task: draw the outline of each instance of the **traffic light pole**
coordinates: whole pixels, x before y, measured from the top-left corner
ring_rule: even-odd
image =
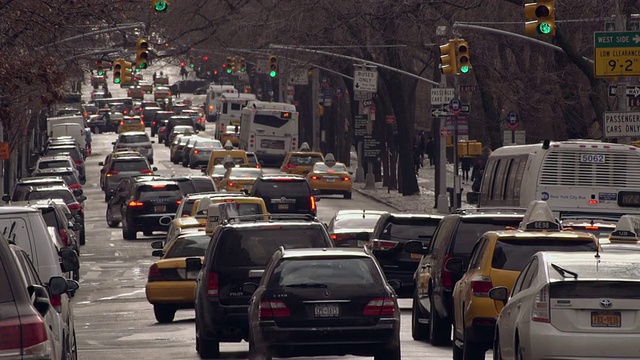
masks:
[[[452,211],[461,207],[460,198],[461,200],[461,184],[459,172],[460,165],[459,161],[458,136],[458,112],[455,112],[453,119],[454,124],[453,145],[454,168],[453,187],[453,194],[454,198],[452,202],[453,206]],[[454,99],[459,99],[459,88],[460,87],[459,80],[459,75],[454,75]]]
[[[617,111],[625,112],[629,110],[628,105],[628,100],[626,94],[626,90],[628,83],[627,78],[623,77],[617,79],[617,87],[616,91],[617,105]],[[618,15],[615,16],[615,23],[616,31],[622,32],[626,31],[626,15],[621,12],[622,6],[620,5],[620,1],[616,1],[617,13]],[[619,143],[628,144],[631,142],[631,138],[627,136],[618,138]]]

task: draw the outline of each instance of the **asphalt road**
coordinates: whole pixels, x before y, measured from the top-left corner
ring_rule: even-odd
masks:
[[[139,239],[134,241],[123,240],[120,228],[109,229],[105,221],[106,206],[98,183],[99,163],[111,150],[116,135],[112,133],[93,135],[93,154],[86,161],[87,181],[83,191],[88,198],[85,203],[87,239],[81,255],[81,287],[74,299],[75,322],[80,359],[101,360],[129,358],[142,359],[199,359],[195,349],[194,310],[179,310],[173,323],[160,325],[155,320],[151,306],[146,300],[144,290],[148,269],[154,259],[151,255],[150,242],[163,238],[160,233],[152,237],[145,237],[139,232]],[[401,341],[403,359],[451,359],[451,347],[436,347],[412,340],[410,331],[411,315],[411,300],[401,299],[402,320]],[[386,206],[354,192],[352,200],[347,200],[337,197],[323,197],[318,204],[318,213],[321,220],[327,222],[339,209],[361,209],[390,210]],[[168,162],[168,147],[155,143],[154,147],[156,166],[159,174],[167,175],[199,172]],[[246,359],[249,344],[245,343],[221,343],[222,359]],[[110,85],[113,96],[126,96],[125,92]],[[177,68],[164,71],[172,76],[171,83],[177,80]],[[362,357],[327,357],[322,359],[363,359]],[[198,96],[193,99],[194,104],[202,103],[202,97]],[[208,123],[206,133],[212,132],[213,124]],[[266,169],[267,172],[277,172],[277,169]]]

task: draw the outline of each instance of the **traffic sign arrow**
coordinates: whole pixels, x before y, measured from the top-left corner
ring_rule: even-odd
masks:
[[[633,38],[633,39],[636,44],[640,43],[640,37],[639,35],[635,35]]]
[[[469,114],[470,112],[470,105],[468,104],[464,105],[461,105],[461,109],[460,113],[465,114]],[[449,104],[446,104],[442,106],[442,108],[443,110],[450,113],[450,108]]]
[[[640,96],[640,86],[627,86],[626,91],[626,96],[632,97],[636,97]]]
[[[440,108],[435,108],[431,110],[432,117],[445,117],[450,115],[450,113]]]

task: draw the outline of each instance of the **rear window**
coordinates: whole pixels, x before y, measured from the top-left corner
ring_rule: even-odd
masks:
[[[112,162],[112,169],[110,170],[117,171],[137,171],[149,169],[149,167],[145,159],[141,158],[141,159],[128,160],[124,161],[120,160],[116,160]]]
[[[216,250],[218,264],[223,267],[264,267],[279,247],[283,246],[288,249],[297,248],[314,248],[331,246],[327,241],[325,235],[320,228],[288,228],[277,225],[265,225],[260,228],[244,229],[228,228],[220,236]]]
[[[131,125],[136,125],[140,123],[140,119],[125,119],[123,120],[124,124]]]
[[[176,214],[176,216],[192,216],[191,211],[196,200],[194,199],[190,199],[185,203],[183,205],[181,214]]]
[[[334,172],[347,172],[347,169],[345,165],[341,164],[337,164],[332,167],[330,167],[326,165],[322,162],[317,162],[314,167],[314,171],[327,172],[329,173]]]
[[[58,224],[58,219],[56,215],[55,210],[54,208],[42,208],[41,210],[40,208],[43,217],[48,227],[53,227],[57,229],[60,229],[60,224]]]
[[[240,157],[234,157],[232,158],[235,164],[244,164],[244,158]],[[214,164],[217,165],[223,164],[224,157],[217,157],[219,158],[215,158]]]
[[[119,140],[120,143],[140,143],[149,142],[149,137],[148,139],[147,135],[140,134],[138,135],[131,135],[121,136]]]
[[[256,114],[254,118],[254,124],[259,125],[263,125],[269,127],[275,128],[279,128],[283,126],[289,122],[291,120],[287,119],[282,119],[275,116],[268,115],[264,115]]]
[[[196,192],[208,192],[215,191],[215,186],[212,179],[208,178],[201,178],[197,179],[191,179],[191,181],[194,187]]]
[[[285,180],[281,181],[260,181],[259,186],[254,188],[259,195],[258,196],[272,197],[291,196],[297,197],[304,196],[310,196],[311,191],[306,181],[288,181]]]
[[[232,168],[230,173],[229,175],[230,177],[243,178],[257,178],[261,176],[262,175],[262,171],[261,169],[253,168]]]
[[[164,112],[156,112],[154,118],[155,121],[165,120],[170,118],[170,117],[175,115],[175,113],[171,112],[166,113]]]
[[[79,151],[75,148],[74,147],[71,147],[67,148],[48,148],[46,152],[46,155],[66,155],[71,156],[73,160],[82,160],[82,156]]]
[[[577,281],[552,283],[550,289],[550,298],[577,298],[581,299],[588,298],[593,298],[600,299],[613,297],[625,299],[640,299],[640,282],[634,281],[613,280],[583,281],[579,280]],[[614,278],[618,277],[620,267],[615,267],[608,269],[604,266],[600,268],[609,274],[601,277],[604,278],[610,277]],[[572,267],[566,268],[571,271],[579,271]],[[612,272],[608,270],[616,270]]]
[[[42,190],[34,191],[30,192],[26,195],[25,200],[32,200],[53,199],[61,199],[67,204],[76,202],[75,198],[69,190],[48,190],[40,189]]]
[[[145,185],[139,187],[138,192],[139,192],[138,197],[139,200],[150,200],[171,198],[182,199],[182,194],[179,187],[176,185]]]
[[[200,140],[195,142],[195,148],[202,149],[209,149],[220,148],[221,150],[222,146],[221,143],[218,141],[202,141]]]
[[[164,258],[192,257],[195,256],[204,256],[207,247],[210,241],[210,236],[206,235],[193,235],[195,236],[179,237]]]
[[[366,215],[365,218],[359,217],[338,219],[338,220],[334,222],[334,229],[344,228],[355,229],[372,230],[375,226],[380,216],[381,215]]]
[[[185,117],[187,118],[170,118],[170,122],[175,126],[180,125],[191,125],[193,124],[193,120],[189,117]]]
[[[33,174],[36,177],[46,177],[53,176],[62,177],[62,178],[64,182],[64,186],[67,186],[79,183],[79,179],[76,177],[74,173],[66,172],[68,173],[54,173],[41,172]],[[55,184],[49,183],[45,185],[54,185]],[[44,185],[45,184],[38,184],[40,185]]]
[[[431,238],[439,222],[439,219],[398,219],[396,218],[386,224],[379,238],[382,240],[394,240],[398,241],[403,240],[427,240]]]
[[[521,271],[533,255],[540,251],[556,251],[565,252],[588,251],[596,251],[597,246],[592,240],[573,240],[569,241],[556,239],[540,238],[541,239],[521,240],[512,240],[506,239],[498,241],[494,250],[492,258],[492,268],[504,270]]]
[[[461,255],[469,255],[471,252],[476,242],[485,232],[489,231],[504,230],[507,226],[517,228],[521,222],[521,218],[517,219],[481,219],[486,222],[480,222],[479,219],[473,219],[477,221],[464,221],[460,222],[454,240],[453,249],[453,253]]]
[[[311,166],[315,164],[317,162],[322,162],[323,158],[320,156],[314,156],[296,155],[292,155],[290,159],[289,163],[293,165],[298,165]]]
[[[42,161],[38,163],[38,169],[61,168],[62,167],[70,167],[70,162],[66,160],[56,160],[54,161]]]
[[[281,261],[271,277],[270,286],[276,285],[280,287],[304,287],[313,284],[320,287],[327,287],[344,285],[361,287],[369,287],[380,283],[375,264],[371,259],[359,257],[357,258],[325,258],[289,259]]]

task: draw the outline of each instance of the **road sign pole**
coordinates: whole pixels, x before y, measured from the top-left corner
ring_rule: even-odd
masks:
[[[618,78],[617,97],[617,109],[620,111],[628,111],[628,101],[626,97],[626,89],[627,87],[626,78]],[[618,15],[615,16],[615,20],[616,30],[621,31],[626,31],[626,15],[622,13],[622,6],[618,6]],[[628,144],[632,141],[630,137],[622,137],[617,139],[621,143]]]
[[[456,209],[461,207],[460,198],[461,200],[461,180],[459,174],[459,170],[460,164],[459,164],[458,141],[458,117],[459,111],[456,111],[454,117],[454,128],[453,145],[454,167],[454,178],[453,185],[454,189],[453,194],[454,198],[452,202],[453,206],[452,211]],[[454,93],[455,99],[459,99],[459,87],[460,89],[459,79],[458,75],[454,75]]]

